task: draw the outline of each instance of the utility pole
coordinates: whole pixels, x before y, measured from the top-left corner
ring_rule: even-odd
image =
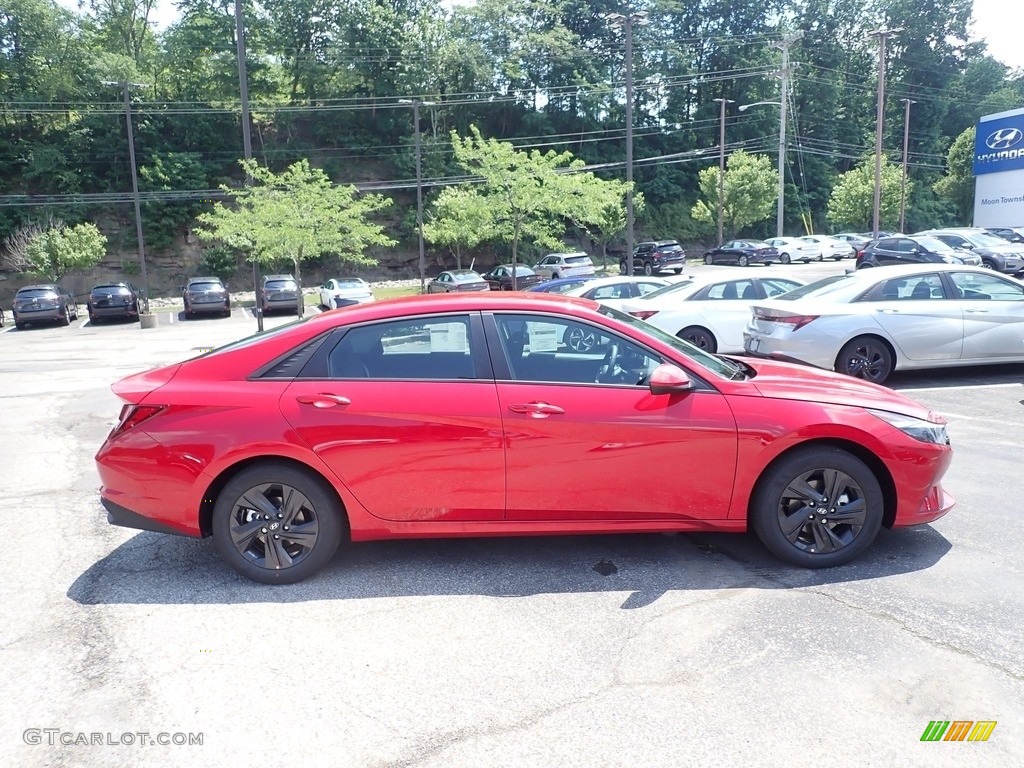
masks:
[[[633,164],[633,63],[632,34],[634,24],[643,25],[647,20],[647,12],[625,13],[612,13],[605,16],[606,20],[613,26],[624,31],[625,41],[625,57],[626,95],[625,110],[626,132],[626,177],[627,187],[626,204],[627,212],[626,256],[627,274],[632,276],[634,268],[634,217]]]
[[[425,102],[419,99],[399,99],[400,103],[412,104],[415,140],[415,157],[417,200],[418,261],[421,294],[426,293],[425,266],[425,249],[423,231],[423,210],[422,179],[420,114],[419,110],[421,106],[434,104],[431,102]],[[513,289],[515,289],[515,277],[513,273]]]
[[[789,49],[792,44],[802,37],[803,33],[800,31],[786,35],[779,43],[773,45],[782,51],[782,58],[780,72],[780,123],[778,157],[778,187],[776,236],[781,238],[784,234],[784,201],[787,113],[790,68],[789,61]]]
[[[248,161],[252,159],[251,127],[250,122],[244,25],[241,0],[234,0],[234,9],[241,106],[241,115],[244,159]],[[264,329],[260,267],[255,254],[251,254],[252,258],[252,274],[255,302],[254,314],[257,320],[257,332],[262,333]],[[303,296],[300,285],[297,312],[304,314]],[[246,179],[246,186],[251,186],[252,178],[247,172]]]
[[[879,39],[878,79],[876,121],[875,164],[873,214],[873,234],[875,239],[879,238],[880,225],[881,183],[882,147],[884,113],[885,63],[887,37],[903,32],[903,28],[892,28],[873,31],[870,35]]]
[[[904,117],[904,127],[901,186],[900,221],[899,228],[900,233],[905,232],[906,195],[907,187],[908,161],[909,126],[910,106],[916,102],[908,98],[901,99],[905,106]]]
[[[144,87],[146,84],[123,81],[101,81],[107,85],[116,85],[122,87],[124,97],[129,154],[135,219],[140,266],[140,275],[142,299],[141,314],[149,315],[148,274],[145,252],[140,199],[138,185],[136,156],[135,150],[130,95],[131,86]],[[140,325],[143,322],[140,317]]]
[[[722,98],[712,100],[720,104],[720,126],[718,190],[717,213],[717,246],[721,246],[723,242],[724,185],[725,161],[725,128],[726,104],[733,103],[733,100]]]

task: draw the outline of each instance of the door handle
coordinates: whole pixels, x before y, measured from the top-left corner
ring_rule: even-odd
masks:
[[[349,405],[351,401],[347,397],[325,393],[314,395],[301,395],[296,397],[297,402],[301,404],[312,405],[317,408],[328,408],[340,405]]]
[[[900,310],[892,308],[881,308],[874,310],[878,313],[893,314],[898,314]]]
[[[986,309],[974,308],[965,308],[964,311],[965,313],[978,314],[987,313],[990,311]]]
[[[534,418],[545,418],[550,415],[555,414],[565,414],[564,409],[558,406],[536,401],[535,403],[517,404],[510,404],[508,407],[510,411],[517,413],[529,414]]]

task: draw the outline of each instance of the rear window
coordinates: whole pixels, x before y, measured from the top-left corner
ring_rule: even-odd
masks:
[[[796,288],[776,298],[780,300],[796,300],[809,296],[820,297],[844,290],[852,285],[858,284],[863,285],[860,281],[850,275],[844,274],[827,277],[807,285]]]
[[[47,288],[33,288],[29,289],[22,289],[17,292],[16,297],[19,298],[29,298],[56,297],[57,295],[55,290]]]
[[[271,280],[266,283],[266,290],[293,290],[297,288],[297,284],[292,280]],[[340,284],[345,287],[344,283]]]
[[[589,256],[583,255],[575,256],[566,257],[564,260],[566,264],[587,264],[591,262]]]
[[[482,279],[477,273],[465,271],[463,272],[455,272],[451,273],[455,280],[461,282],[481,281]]]
[[[361,288],[365,287],[365,283],[363,281],[355,279],[342,279],[337,281],[339,288]],[[286,281],[293,287],[295,286],[294,281]]]
[[[188,290],[193,291],[211,291],[219,289],[223,289],[223,285],[218,282],[198,282],[188,284]]]
[[[516,276],[531,276],[536,274],[528,267],[518,266],[515,272]]]
[[[113,293],[125,295],[129,294],[130,291],[127,287],[119,285],[102,285],[92,288],[92,294],[107,293]]]
[[[663,251],[673,251],[682,250],[681,246],[676,242],[675,242],[658,245],[658,250]]]

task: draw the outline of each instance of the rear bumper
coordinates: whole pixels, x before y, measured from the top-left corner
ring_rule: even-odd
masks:
[[[32,311],[17,311],[13,313],[15,321],[24,323],[47,322],[58,322],[62,320],[66,314],[59,307],[51,309]]]
[[[193,314],[220,314],[230,310],[230,303],[218,302],[216,303],[207,303],[191,304],[187,306],[187,311]]]
[[[126,306],[106,307],[88,307],[88,313],[91,318],[104,318],[127,317],[133,318],[138,316],[137,308],[133,305]]]
[[[107,520],[109,524],[124,527],[160,533],[184,536],[189,535],[182,531],[150,518],[143,516],[115,503],[107,498],[101,498],[101,502],[107,513]]]

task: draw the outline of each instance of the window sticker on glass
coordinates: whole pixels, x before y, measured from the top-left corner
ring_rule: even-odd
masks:
[[[454,323],[434,324],[430,326],[430,351],[435,352],[456,352],[469,353],[466,325],[462,323]]]
[[[528,322],[529,350],[531,353],[542,352],[556,352],[558,345],[558,337],[557,333],[558,329],[554,324],[544,323]]]

